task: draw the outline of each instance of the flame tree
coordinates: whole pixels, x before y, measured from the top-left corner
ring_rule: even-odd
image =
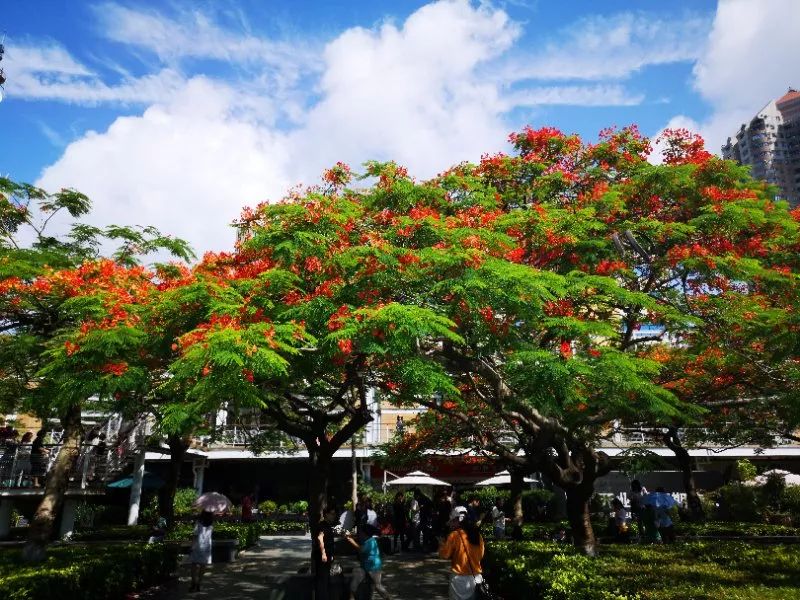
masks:
[[[77,220],[89,213],[91,204],[85,196],[71,189],[49,194],[39,188],[2,178],[0,184],[0,398],[6,409],[30,411],[44,419],[59,418],[64,429],[63,443],[45,487],[43,498],[36,511],[25,555],[30,559],[40,559],[61,507],[70,469],[78,454],[82,434],[81,409],[93,394],[105,408],[119,401],[121,391],[130,388],[136,378],[124,362],[96,361],[96,368],[68,379],[60,366],[62,357],[82,353],[108,353],[111,349],[93,332],[131,323],[125,307],[141,295],[145,277],[144,270],[137,265],[137,257],[162,250],[181,258],[191,258],[191,252],[185,242],[163,235],[154,228],[111,226],[100,228],[77,222],[68,227],[63,235],[54,236],[48,227],[54,217],[66,214]],[[133,346],[137,333],[129,326],[117,340],[106,341],[119,346]],[[101,259],[100,249],[103,245],[116,248],[110,259]],[[87,341],[83,349],[73,339],[79,336]]]

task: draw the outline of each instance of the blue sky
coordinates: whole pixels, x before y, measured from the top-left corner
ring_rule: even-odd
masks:
[[[371,158],[394,158],[420,177],[430,176],[456,162],[505,148],[506,134],[526,124],[555,126],[591,139],[605,126],[635,123],[652,136],[667,126],[688,126],[703,132],[714,151],[740,122],[791,85],[800,85],[800,44],[795,25],[800,21],[800,3],[795,0],[573,1],[518,0],[477,3],[469,0],[320,2],[242,0],[145,2],[78,2],[32,0],[5,4],[0,12],[0,28],[6,32],[5,97],[0,106],[0,172],[53,189],[70,185],[88,193],[96,203],[92,219],[99,223],[140,222],[188,238],[199,250],[229,248],[233,236],[226,225],[244,205],[279,198],[293,185],[315,182],[321,169],[341,159],[355,165]]]

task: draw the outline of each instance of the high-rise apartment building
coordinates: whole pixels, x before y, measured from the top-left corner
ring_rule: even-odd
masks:
[[[751,166],[753,176],[776,185],[780,190],[780,196],[794,205],[800,204],[800,92],[790,88],[787,93],[780,98],[770,102],[748,123],[742,124],[734,138],[728,138],[727,142],[722,148],[723,157]]]

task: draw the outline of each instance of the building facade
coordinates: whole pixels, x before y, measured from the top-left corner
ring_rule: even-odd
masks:
[[[800,92],[794,89],[790,89],[784,96],[768,103],[749,122],[741,125],[735,136],[728,138],[727,142],[722,148],[723,158],[733,160],[745,165],[749,165],[753,176],[777,186],[780,191],[780,197],[788,201],[794,206],[800,204]]]

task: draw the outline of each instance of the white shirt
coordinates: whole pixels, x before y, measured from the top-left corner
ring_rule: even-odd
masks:
[[[415,525],[419,525],[421,521],[420,508],[419,502],[415,499],[412,499],[410,506],[410,514],[411,522]]]
[[[379,526],[377,513],[373,510],[369,509],[367,511],[367,523],[372,526],[377,527]]]
[[[355,516],[353,510],[346,510],[341,514],[339,519],[339,523],[343,530],[352,531],[355,525]]]
[[[496,506],[492,508],[491,515],[495,527],[505,527],[505,517],[504,512]]]

